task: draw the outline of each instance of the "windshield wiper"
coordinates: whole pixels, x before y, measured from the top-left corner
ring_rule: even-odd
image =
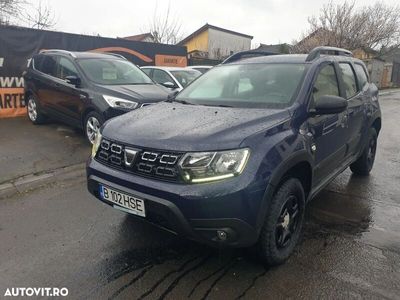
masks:
[[[229,108],[233,107],[233,106],[221,104],[203,104],[204,106],[219,107],[225,107]]]
[[[170,103],[175,102],[182,104],[189,105],[194,105],[196,104],[183,100],[172,99],[174,98],[166,100],[166,102],[172,102]]]

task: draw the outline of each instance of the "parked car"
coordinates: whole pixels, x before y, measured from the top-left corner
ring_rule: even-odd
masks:
[[[201,65],[197,65],[199,66],[189,66],[186,68],[193,69],[199,71],[203,74],[210,70],[213,66]]]
[[[202,73],[198,71],[185,68],[175,67],[162,67],[146,66],[141,68],[146,74],[156,82],[174,91],[180,91],[196,78],[202,75]]]
[[[61,50],[46,50],[32,58],[28,68],[24,73],[25,85],[25,97],[27,104],[28,118],[35,124],[43,123],[47,117],[53,117],[70,125],[83,129],[89,142],[93,143],[99,128],[106,120],[146,105],[166,100],[171,92],[167,89],[155,83],[142,71],[123,57],[118,55],[87,52],[72,52]]]
[[[125,115],[105,124],[93,147],[92,156],[87,165],[88,191],[105,203],[192,239],[220,247],[225,246],[243,247],[254,245],[265,263],[271,265],[283,263],[292,252],[299,238],[304,220],[306,202],[310,200],[348,166],[356,175],[368,175],[373,166],[381,124],[381,117],[377,87],[370,82],[364,63],[352,57],[348,50],[320,46],[306,55],[281,55],[250,57],[255,53],[243,52],[232,56],[223,63],[206,73],[186,88],[173,100]]]

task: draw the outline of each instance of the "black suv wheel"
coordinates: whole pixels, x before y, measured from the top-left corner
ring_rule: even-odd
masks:
[[[38,104],[34,96],[32,95],[30,95],[27,100],[27,106],[26,104],[27,109],[27,113],[29,118],[33,124],[37,125],[38,124],[42,124],[45,120],[46,119],[44,114],[42,113]]]
[[[359,175],[365,176],[369,174],[372,169],[374,162],[376,153],[377,143],[377,133],[375,129],[376,128],[370,128],[369,131],[369,135],[368,142],[361,155],[358,159],[357,161],[350,165],[350,169],[354,174]]]
[[[283,263],[291,254],[299,239],[304,218],[305,198],[303,187],[299,180],[295,178],[290,178],[281,185],[273,198],[266,216],[265,222],[261,231],[257,247],[262,260],[268,265],[277,265]]]

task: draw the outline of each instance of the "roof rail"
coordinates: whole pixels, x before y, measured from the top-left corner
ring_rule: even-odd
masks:
[[[76,58],[76,55],[72,52],[66,50],[56,49],[44,49],[46,50],[41,50],[40,53],[50,53],[48,52],[63,53],[69,55],[72,57]]]
[[[258,50],[246,50],[248,51],[244,51],[238,52],[230,56],[224,60],[221,64],[225,64],[240,60],[240,59],[245,58],[253,57],[264,56],[276,55],[276,53],[266,51]]]
[[[125,60],[127,60],[127,58],[120,54],[118,54],[110,52],[100,52],[102,53],[108,55],[106,54],[121,58]]]
[[[323,54],[325,55],[344,56],[353,57],[353,55],[351,51],[341,48],[322,46],[313,49],[308,55],[306,59],[306,61],[311,61],[319,57]]]

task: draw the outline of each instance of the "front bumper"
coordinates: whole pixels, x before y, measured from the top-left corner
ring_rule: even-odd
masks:
[[[145,200],[146,218],[136,217],[188,238],[215,246],[230,246],[239,247],[250,246],[257,241],[259,229],[256,224],[259,209],[266,187],[257,189],[252,184],[240,177],[214,183],[190,185],[174,183],[146,178],[111,168],[104,165],[90,158],[87,164],[87,184],[89,192],[96,197],[109,205],[113,204],[101,199],[99,193],[99,184],[109,186]],[[218,233],[222,231],[226,233],[226,238],[222,240]]]

